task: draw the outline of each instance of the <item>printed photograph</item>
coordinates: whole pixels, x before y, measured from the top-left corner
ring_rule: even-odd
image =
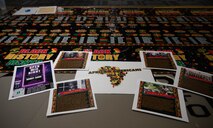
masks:
[[[15,12],[13,15],[31,15],[36,14],[36,13],[38,9],[37,7],[29,7],[31,8],[27,7],[22,7],[22,8]]]
[[[165,84],[140,81],[139,84],[139,88],[136,94],[135,94],[133,106],[133,110],[144,112],[148,113],[165,117],[174,119],[188,122],[188,119],[185,106],[185,102],[183,96],[183,92],[174,87],[165,85]]]
[[[63,81],[57,83],[57,89],[51,91],[49,98],[49,103],[47,112],[47,116],[51,116],[56,115],[71,113],[86,111],[97,109],[97,107],[95,97],[92,90],[90,82],[90,79],[83,79],[79,80],[75,80]]]
[[[176,70],[177,68],[175,60],[173,57],[172,53],[170,52],[154,51],[141,51],[140,53],[141,59],[144,64],[145,68],[155,69]]]
[[[75,51],[61,51],[57,57],[54,63],[54,69],[57,70],[88,70],[89,63],[90,63],[92,53],[91,52]]]
[[[175,76],[176,72],[174,71],[166,70],[152,69],[151,72],[152,70],[152,74],[155,80],[155,82],[164,83],[172,85],[174,84]]]
[[[193,69],[181,67],[179,67],[177,71],[177,77],[175,81],[175,85],[187,91],[188,91],[205,96],[211,98],[213,98],[213,75],[209,73],[204,72]]]

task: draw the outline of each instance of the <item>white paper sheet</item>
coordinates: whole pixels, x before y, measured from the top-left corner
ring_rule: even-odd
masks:
[[[145,70],[141,68],[142,66],[140,62],[99,62],[101,61],[97,62],[92,61],[90,66],[89,71],[77,71],[76,75],[76,79],[88,77],[92,80],[91,81],[94,91],[94,93],[103,94],[134,94],[136,87],[136,83],[138,79],[142,79],[152,81],[154,81],[150,70]],[[105,67],[106,66],[113,68],[113,67],[116,68],[122,72],[119,73],[124,73],[126,74],[122,77],[121,75],[115,76],[116,75],[109,77],[106,73],[100,74],[99,72],[101,67]],[[117,78],[118,83],[109,80],[112,80],[112,77],[116,79]],[[115,71],[111,71],[112,74],[116,72]],[[113,86],[112,82],[116,83]]]
[[[60,51],[60,52],[57,57],[54,63],[54,70],[88,70],[88,69],[90,65],[90,61],[92,56],[92,52],[78,51]],[[82,65],[84,66],[78,68],[76,67],[69,67],[57,68],[56,65],[60,62],[65,60],[66,59],[67,59],[67,63],[76,62],[76,60],[81,59],[82,59],[82,62],[86,63]],[[83,55],[85,56],[83,58],[78,56],[79,55]],[[63,57],[66,56],[62,54],[68,54],[68,57]],[[87,57],[85,57],[86,54]],[[71,55],[72,53],[72,57]],[[77,55],[74,55],[75,54]]]

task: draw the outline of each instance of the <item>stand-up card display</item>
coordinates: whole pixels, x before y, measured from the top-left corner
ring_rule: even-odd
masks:
[[[187,91],[188,91],[204,96],[208,97],[213,99],[213,75],[209,73],[204,72],[193,69],[182,67],[178,67],[178,69],[176,75],[177,76],[175,80],[175,86],[176,86]]]
[[[92,54],[92,52],[76,51],[61,51],[57,57],[54,63],[54,69],[57,70],[88,70],[88,69],[90,62]]]
[[[44,62],[36,63],[20,66],[16,66],[14,72],[10,91],[9,100],[18,98],[23,97],[34,94],[50,90],[50,89],[55,88],[55,78],[53,69],[53,65],[52,61],[46,61]]]
[[[173,56],[171,52],[157,51],[140,51],[140,55],[141,59],[142,62],[144,67],[142,68],[155,69],[160,69],[171,70],[175,71],[177,69],[177,65]]]
[[[93,93],[90,81],[90,79],[80,79],[78,80],[72,80],[57,82],[57,89],[52,90],[49,97],[49,101],[47,113],[47,116],[51,116],[56,115],[71,113],[86,111],[97,109],[97,107],[95,97]]]
[[[168,86],[165,84],[158,83],[154,82],[140,81],[138,83],[138,89],[135,94],[133,105],[132,109],[134,110],[148,113],[165,117],[183,121],[188,122],[188,118],[186,110],[185,103],[182,90],[179,90],[175,87]]]

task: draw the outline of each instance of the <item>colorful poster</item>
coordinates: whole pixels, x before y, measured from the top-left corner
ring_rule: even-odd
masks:
[[[136,88],[135,83],[138,79],[143,79],[151,81],[154,81],[150,70],[143,70],[140,62],[95,62],[91,62],[91,67],[90,65],[89,71],[77,71],[75,78],[77,79],[87,77],[89,77],[91,81],[94,91],[94,93],[103,94],[134,94]]]
[[[182,67],[178,67],[178,69],[176,75],[177,77],[175,79],[175,86],[179,87],[180,88],[197,94],[211,98],[213,98],[213,75],[209,73],[204,72],[193,69]]]
[[[51,90],[49,98],[48,110],[47,111],[47,116],[51,116],[56,115],[71,113],[86,111],[97,109],[97,107],[95,97],[92,90],[90,79],[80,79],[78,80],[69,80],[65,81],[57,82],[57,89]]]
[[[91,61],[113,61],[120,62],[118,61],[129,62],[141,62],[139,51],[143,50],[144,51],[148,50],[157,51],[168,51],[173,53],[173,56],[176,61],[177,65],[180,66],[188,67],[207,72],[211,73],[212,66],[212,59],[213,57],[212,52],[212,48],[207,46],[203,47],[179,47],[175,46],[169,47],[163,47],[157,46],[153,47],[149,46],[90,46],[68,45],[18,45],[20,46],[15,45],[13,46],[7,45],[0,46],[0,72],[12,72],[15,66],[19,66],[27,64],[33,63],[50,60],[55,60],[60,51],[86,51],[93,52],[91,59]]]
[[[54,70],[88,70],[88,69],[90,62],[92,54],[92,52],[76,51],[61,51],[57,57],[54,63]]]
[[[11,72],[14,70],[14,66],[20,66],[29,64],[34,63],[36,63],[44,61],[55,60],[55,59],[59,52],[59,49],[55,46],[26,46],[20,45],[22,46],[6,46],[0,47],[0,72]]]
[[[9,101],[10,100],[27,96],[43,92],[55,88],[55,78],[53,69],[53,65],[52,61],[44,61],[46,62],[42,62],[31,64],[21,66],[17,66],[15,67],[12,81],[11,86],[9,97]]]
[[[132,110],[148,113],[165,117],[183,121],[188,122],[188,118],[186,110],[184,98],[182,90],[180,90],[174,87],[168,86],[165,84],[157,83],[155,82],[139,81],[138,84],[137,90],[135,94]]]
[[[140,55],[141,59],[142,62],[144,67],[142,68],[155,69],[175,70],[174,71],[177,69],[177,65],[173,56],[171,52],[157,51],[140,51]]]

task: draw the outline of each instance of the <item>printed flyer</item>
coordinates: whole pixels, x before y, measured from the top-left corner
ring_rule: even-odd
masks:
[[[53,65],[52,61],[45,61],[43,62],[25,65],[23,66],[17,66],[15,67],[10,90],[9,99],[10,100],[27,96],[34,94],[40,93],[55,88],[55,77],[53,69]]]

